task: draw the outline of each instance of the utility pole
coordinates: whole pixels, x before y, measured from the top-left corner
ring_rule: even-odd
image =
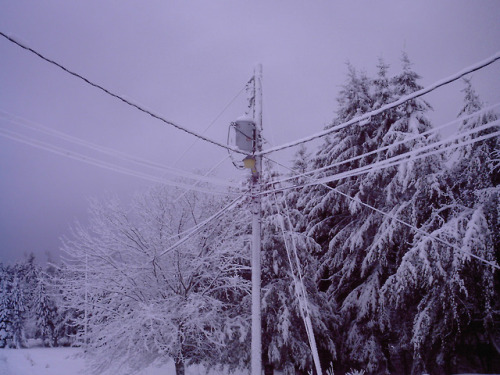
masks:
[[[262,149],[262,140],[261,136],[262,128],[262,65],[258,64],[255,68],[254,75],[255,99],[254,113],[255,133],[255,167],[252,171],[252,180],[251,184],[252,200],[252,301],[251,362],[251,375],[262,375],[262,344],[261,311],[261,222],[262,212],[260,191],[261,193],[262,156],[259,154]]]

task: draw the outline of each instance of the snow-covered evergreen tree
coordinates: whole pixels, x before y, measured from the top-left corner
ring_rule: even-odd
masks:
[[[318,173],[313,176],[317,178],[338,173],[366,165],[367,160],[363,159],[350,162],[345,161],[354,157],[370,151],[367,147],[370,136],[369,128],[356,125],[344,128],[327,138],[315,157],[313,163],[313,170],[337,163],[345,162],[341,165]],[[349,211],[345,200],[339,199],[338,194],[321,185],[304,189],[301,193],[305,203],[304,212],[308,218],[307,234],[315,239],[325,252],[328,247],[331,230],[343,221],[343,217],[335,213]],[[348,77],[339,94],[337,116],[332,125],[338,125],[366,112],[372,107],[372,99],[369,94],[370,88],[370,82],[366,74],[359,74],[352,65],[348,65]],[[334,187],[347,194],[355,195],[356,188],[356,178],[348,178],[328,185]]]
[[[453,169],[454,176],[453,187],[462,204],[470,206],[479,199],[478,195],[485,194],[487,189],[497,186],[500,182],[500,172],[497,166],[496,155],[498,155],[500,144],[498,137],[494,137],[487,140],[463,146],[459,148],[456,156],[458,160]],[[463,91],[465,98],[465,104],[458,116],[470,115],[482,109],[484,106],[472,86],[470,79],[465,81],[466,86]],[[466,133],[498,119],[498,116],[492,112],[487,112],[462,122],[459,129],[459,133]],[[498,131],[500,126],[494,126],[483,130],[475,132],[467,137],[469,141]]]
[[[439,199],[429,199],[429,194],[423,194],[421,206],[428,206],[432,210],[416,222],[430,236],[420,232],[414,238],[411,249],[405,254],[395,274],[390,277],[383,288],[384,300],[394,306],[394,314],[403,312],[412,317],[412,322],[405,322],[403,333],[406,348],[414,352],[412,372],[432,371],[438,373],[450,373],[456,370],[457,360],[469,357],[467,343],[484,341],[492,322],[492,305],[495,295],[493,268],[471,257],[476,256],[488,262],[497,261],[498,237],[498,192],[491,160],[495,146],[494,142],[475,143],[458,152],[458,160],[450,171],[443,170],[439,175],[439,181],[430,186],[421,188],[422,193],[440,187]],[[471,114],[482,107],[469,82],[465,90],[465,105],[459,115]],[[464,132],[494,119],[494,115],[488,114],[463,123],[459,131]],[[482,322],[484,329],[478,329],[478,321]]]
[[[418,185],[428,183],[435,161],[431,160],[423,160],[414,162],[410,160],[399,166],[372,170],[359,178],[359,189],[349,207],[353,219],[350,230],[343,244],[339,241],[331,242],[345,255],[336,261],[341,263],[357,264],[358,269],[354,273],[346,274],[340,273],[339,285],[347,289],[342,305],[346,321],[350,327],[347,338],[348,358],[356,359],[359,364],[364,364],[369,372],[393,371],[390,351],[391,343],[383,329],[376,323],[379,315],[384,312],[380,303],[380,290],[386,279],[396,268],[399,260],[407,250],[407,245],[414,233],[395,219],[402,219],[406,221],[421,214],[412,203],[418,194]],[[430,140],[423,137],[411,140],[431,127],[424,114],[429,107],[425,103],[418,100],[412,100],[393,110],[383,112],[371,119],[369,126],[373,128],[372,143],[373,151],[385,147],[385,151],[377,152],[374,163],[399,155],[416,147],[427,144]],[[386,76],[387,66],[381,61],[378,66],[378,77],[373,81],[375,109],[421,88],[417,82],[418,76],[412,69],[407,55],[403,54],[403,72],[390,80]],[[362,205],[361,202],[388,214],[383,215],[372,208]]]
[[[50,286],[40,271],[37,278],[36,287],[34,291],[32,307],[36,325],[36,336],[43,340],[44,345],[57,346],[61,333],[59,329],[59,325],[62,313],[58,310],[57,305],[47,289],[51,287]]]
[[[400,165],[387,168],[375,168],[359,176],[344,178],[329,184],[333,190],[322,187],[310,188],[306,193],[309,206],[305,208],[309,219],[308,234],[318,241],[323,249],[322,266],[318,275],[327,291],[331,300],[338,305],[341,322],[339,363],[346,368],[363,366],[369,373],[392,371],[391,350],[395,343],[391,337],[391,329],[379,324],[380,314],[387,314],[380,302],[380,290],[389,276],[394,273],[413,239],[414,232],[396,219],[407,221],[412,225],[417,225],[429,215],[429,208],[424,206],[420,200],[425,196],[429,199],[435,190],[440,191],[440,187],[433,185],[441,168],[441,161],[437,156],[422,160],[410,160]],[[321,149],[316,160],[316,168],[343,163],[327,172],[332,174],[382,161],[429,143],[436,138],[418,136],[432,127],[424,114],[431,106],[419,99],[413,99],[393,110],[385,111],[362,124],[357,124],[334,133]],[[402,54],[403,72],[391,79],[387,75],[388,66],[381,60],[378,65],[378,76],[372,80],[357,75],[354,69],[350,68],[347,82],[340,94],[338,116],[334,124],[346,122],[355,116],[384,105],[421,88],[417,81],[419,77],[412,69],[407,54]],[[340,196],[339,191],[352,198]],[[375,210],[388,213],[383,215]]]
[[[290,211],[291,220],[294,230],[301,233],[305,236],[307,235],[306,231],[309,225],[307,212],[311,207],[310,198],[319,194],[317,186],[303,188],[315,179],[310,172],[314,167],[318,167],[319,163],[317,160],[313,159],[311,154],[305,146],[301,145],[292,160],[292,165],[288,176],[295,187],[285,191],[285,198]]]
[[[11,279],[10,268],[0,263],[0,348],[3,348],[9,345],[10,342],[12,342],[12,321],[13,317],[11,293]]]
[[[25,347],[27,338],[32,338],[33,314],[33,300],[37,274],[37,266],[32,253],[28,257],[15,263],[14,265],[2,266],[0,280],[1,285],[0,294],[0,346],[7,346],[15,348],[20,348]]]
[[[25,287],[24,280],[24,276],[21,267],[17,266],[13,268],[12,282],[11,280],[10,293],[11,325],[12,339],[11,346],[15,348],[20,348],[25,347],[26,343],[25,330],[24,324],[28,315],[29,308],[28,291]]]
[[[340,350],[338,354],[339,364],[357,363],[356,355],[362,355],[365,351],[356,350],[353,357],[351,350],[357,344],[351,339],[356,328],[349,327],[348,308],[342,308],[349,291],[356,288],[357,281],[353,279],[359,276],[362,253],[349,242],[349,237],[356,232],[356,221],[350,212],[351,202],[342,197],[335,191],[322,186],[315,186],[304,190],[305,211],[308,221],[307,235],[315,239],[322,249],[321,266],[316,276],[320,286],[328,293],[332,306],[338,306],[340,317],[340,335],[336,338]],[[357,124],[350,127],[341,129],[328,138],[318,153],[314,164],[315,168],[325,167],[333,164],[344,163],[319,174],[316,177],[337,173],[369,164],[374,157],[362,157],[352,161],[348,160],[373,150],[374,126]],[[371,91],[371,81],[363,74],[359,75],[353,67],[349,66],[348,77],[338,99],[339,108],[333,125],[340,124],[371,109],[374,103]],[[360,179],[353,177],[330,183],[331,187],[350,196],[358,194]]]
[[[330,358],[335,357],[335,347],[331,335],[335,328],[333,312],[325,294],[319,291],[315,282],[315,272],[318,266],[316,255],[319,246],[311,239],[298,232],[292,223],[287,220],[296,222],[299,211],[295,209],[295,216],[288,204],[294,205],[296,196],[270,194],[263,197],[262,280],[263,351],[264,363],[269,369],[280,369],[286,374],[305,374],[314,367],[312,353],[301,311],[300,304],[306,302],[303,297],[301,303],[297,294],[301,286],[297,267],[292,271],[290,261],[295,262],[294,257],[288,253],[293,251],[292,247],[296,246],[300,264],[300,270],[307,295],[307,303],[319,351]],[[301,159],[296,164],[302,165],[302,173],[306,167],[307,152],[303,147],[297,156]],[[279,178],[268,165],[269,175],[264,180],[268,181]],[[274,189],[274,185],[268,185],[268,189]]]
[[[443,155],[434,155],[423,158],[405,157],[404,162],[392,167],[375,167],[366,173],[329,182],[328,186],[314,186],[290,193],[294,222],[303,232],[304,237],[319,245],[320,264],[316,277],[320,290],[326,291],[331,308],[339,315],[339,335],[335,337],[338,357],[333,367],[341,371],[350,367],[364,368],[371,373],[402,371],[416,373],[425,371],[452,372],[459,356],[463,360],[471,348],[465,343],[474,342],[483,345],[494,335],[493,324],[498,307],[493,307],[500,278],[495,279],[491,266],[486,267],[472,257],[477,256],[488,262],[497,261],[499,256],[498,197],[498,137],[460,149],[458,162],[448,172]],[[327,139],[314,158],[313,169],[320,169],[313,177],[322,177],[377,163],[430,145],[439,139],[425,113],[432,108],[426,101],[416,98],[359,124],[339,130]],[[372,109],[376,109],[422,88],[407,56],[403,53],[401,73],[392,78],[387,77],[387,66],[381,61],[378,66],[378,76],[371,80],[350,66],[347,81],[340,93],[338,115],[332,125],[338,125]],[[469,84],[465,90],[466,102],[460,115],[470,114],[482,107]],[[463,134],[497,118],[491,113],[463,123],[460,130]],[[494,128],[467,137],[473,138],[499,130]],[[304,159],[305,149],[298,157]],[[478,321],[484,328],[477,329]]]

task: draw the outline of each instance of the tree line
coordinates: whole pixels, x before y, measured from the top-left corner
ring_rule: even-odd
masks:
[[[485,109],[469,78],[463,82],[464,105],[458,111],[457,147],[446,152],[431,152],[424,158],[415,151],[421,148],[432,150],[440,136],[427,116],[432,106],[422,98],[415,98],[357,124],[334,131],[313,151],[301,146],[294,158],[288,181],[278,185],[275,181],[285,179],[269,161],[263,176],[262,295],[263,359],[267,374],[277,369],[289,374],[312,374],[312,357],[298,295],[307,296],[307,306],[323,367],[341,374],[357,369],[372,374],[448,374],[463,371],[500,371],[500,277],[495,268],[500,259],[500,226],[499,173],[500,165],[499,126],[487,125],[499,119],[495,112]],[[59,345],[62,337],[85,348],[97,373],[135,372],[150,364],[174,360],[178,374],[183,374],[186,365],[197,363],[228,370],[248,366],[250,351],[250,262],[251,216],[247,197],[235,200],[236,191],[223,198],[157,186],[125,205],[114,198],[90,204],[88,225],[74,225],[72,235],[62,241],[66,259],[59,265],[43,272],[31,270],[33,262],[2,268],[0,344],[21,347],[27,333],[51,345]],[[403,53],[401,73],[389,77],[389,66],[380,59],[374,78],[348,64],[347,78],[338,95],[336,116],[328,127],[336,126],[392,102],[422,88],[408,56]],[[295,247],[302,278],[291,273],[289,244]]]
[[[313,256],[319,265],[309,275],[317,287],[315,291],[325,296],[335,315],[335,350],[325,356],[334,358],[340,370],[353,367],[366,369],[369,373],[446,374],[473,369],[477,371],[491,371],[499,365],[499,276],[493,265],[498,263],[500,254],[499,199],[499,136],[487,137],[499,130],[499,126],[483,127],[499,118],[490,110],[478,115],[459,122],[457,133],[464,135],[459,141],[468,143],[446,153],[436,153],[420,159],[415,153],[399,165],[371,169],[364,173],[301,189],[284,197],[293,202],[296,231],[314,240],[318,248]],[[417,98],[371,118],[368,123],[341,129],[328,137],[309,161],[305,150],[300,151],[296,162],[298,170],[318,170],[312,177],[321,178],[372,165],[439,141],[439,135],[425,114],[433,107],[425,100]],[[350,66],[346,82],[339,94],[337,115],[332,125],[341,124],[361,114],[374,110],[422,88],[407,55],[402,55],[402,73],[388,78],[388,66],[380,60],[376,77],[372,78]],[[469,79],[464,81],[464,106],[458,112],[459,117],[470,115],[484,108]],[[483,136],[485,141],[471,142]]]
[[[23,348],[28,347],[31,340],[37,340],[41,346],[53,347],[71,345],[78,328],[76,321],[78,310],[65,309],[62,302],[64,297],[56,286],[49,281],[57,275],[57,269],[50,265],[43,267],[37,263],[34,254],[30,255],[12,265],[0,264],[0,348]]]

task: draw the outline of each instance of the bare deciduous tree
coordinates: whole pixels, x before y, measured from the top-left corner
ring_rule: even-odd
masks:
[[[65,239],[63,248],[68,255],[64,268],[66,280],[63,288],[69,305],[80,309],[80,338],[90,356],[94,371],[135,371],[154,362],[161,363],[171,360],[175,362],[177,374],[184,374],[185,363],[203,362],[212,365],[221,363],[220,356],[228,340],[245,339],[248,317],[240,312],[239,304],[248,293],[249,284],[243,277],[248,268],[248,259],[245,230],[245,225],[238,225],[237,219],[220,217],[194,231],[190,230],[222,207],[224,202],[193,193],[185,194],[179,199],[179,191],[158,187],[136,198],[127,210],[114,198],[102,203],[92,202],[89,226],[75,225],[71,239]]]

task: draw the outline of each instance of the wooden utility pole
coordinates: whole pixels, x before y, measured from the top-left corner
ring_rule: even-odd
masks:
[[[260,191],[261,193],[262,156],[259,154],[262,149],[262,140],[261,136],[262,126],[262,65],[258,64],[255,68],[254,76],[255,98],[254,116],[255,130],[255,168],[252,172],[252,273],[252,320],[251,353],[251,375],[262,375],[262,335],[261,312],[261,224],[262,212]]]

